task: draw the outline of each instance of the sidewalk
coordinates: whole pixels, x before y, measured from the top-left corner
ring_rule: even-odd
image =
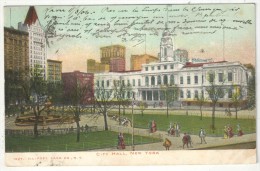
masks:
[[[188,149],[189,150],[198,149],[202,149],[211,147],[215,147],[229,145],[243,143],[251,142],[256,141],[256,133],[252,133],[254,134],[247,134],[240,137],[235,136],[229,139],[225,139],[222,137],[206,137],[207,144],[201,144],[201,141],[198,135],[191,135],[192,143],[192,147]],[[182,139],[183,135],[182,133],[179,137],[168,136],[166,132],[160,131],[155,132],[162,135],[163,137],[163,141],[166,137],[167,138],[172,142],[172,147],[171,145],[170,150],[183,150],[187,150],[186,145],[183,149]],[[155,143],[139,145],[135,145],[135,150],[138,151],[146,151],[150,150],[157,151],[165,150],[165,147],[163,146],[163,142],[158,142],[160,143]],[[97,151],[115,151],[119,149],[113,148],[107,148],[105,149],[101,149]],[[127,146],[125,150],[128,151],[132,151],[132,146]],[[141,130],[138,132],[143,132],[145,131]]]

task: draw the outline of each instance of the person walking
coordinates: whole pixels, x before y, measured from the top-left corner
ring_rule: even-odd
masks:
[[[205,140],[206,134],[205,130],[201,128],[199,132],[199,136],[201,140],[201,144],[204,142],[206,145],[207,143]]]

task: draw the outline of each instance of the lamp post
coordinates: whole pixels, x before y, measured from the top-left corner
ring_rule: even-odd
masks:
[[[135,99],[133,94],[132,105],[132,151],[135,151],[134,140],[134,114],[133,113],[134,101]]]

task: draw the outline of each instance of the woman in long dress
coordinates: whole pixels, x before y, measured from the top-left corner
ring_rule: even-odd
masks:
[[[119,133],[118,138],[118,147],[116,148],[121,149],[125,149],[125,147],[124,138],[122,133]]]

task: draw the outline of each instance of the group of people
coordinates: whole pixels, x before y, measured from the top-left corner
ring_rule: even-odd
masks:
[[[171,122],[170,125],[167,131],[168,133],[168,135],[170,135],[178,137],[180,136],[180,125],[178,123],[174,123],[173,126]]]
[[[232,125],[231,127],[228,123],[228,125],[224,126],[224,139],[228,139],[233,137],[234,135]],[[243,132],[240,126],[240,124],[237,124],[237,136],[242,136],[243,134]]]
[[[190,135],[186,133],[184,133],[184,136],[182,138],[183,146],[183,150],[186,145],[187,148],[192,147],[192,140]],[[199,136],[201,140],[201,144],[203,143],[207,144],[206,139],[205,141],[206,133],[205,129],[203,129],[201,128],[199,132]],[[166,137],[164,142],[163,145],[166,149],[166,150],[170,150],[169,149],[172,144],[171,141],[167,138]],[[172,129],[170,126],[170,129],[168,130],[168,134],[169,136],[169,131],[173,130]],[[171,127],[171,124],[170,125]]]

